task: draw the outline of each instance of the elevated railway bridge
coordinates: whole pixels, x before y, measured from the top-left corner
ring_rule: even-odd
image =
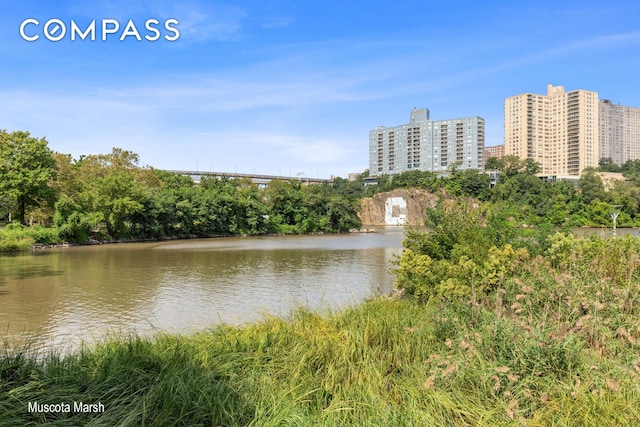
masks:
[[[256,174],[222,172],[214,172],[178,170],[164,170],[167,172],[190,177],[198,185],[203,177],[224,177],[234,179],[248,179],[255,183],[261,188],[266,186],[269,182],[274,180],[289,181],[298,181],[304,184],[318,184],[331,183],[330,179],[313,178],[304,176],[296,176],[296,177],[272,175]]]

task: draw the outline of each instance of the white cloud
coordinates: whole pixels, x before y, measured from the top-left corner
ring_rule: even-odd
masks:
[[[181,4],[180,7],[175,7],[172,16],[179,20],[179,25],[183,41],[194,40],[212,40],[225,41],[232,40],[238,37],[243,27],[243,22],[247,15],[245,11],[239,7],[229,6],[212,6],[204,7],[191,3],[188,8]]]
[[[295,20],[290,17],[285,16],[273,15],[268,15],[263,18],[262,23],[262,27],[266,29],[272,29],[279,28],[287,26]]]
[[[73,2],[68,9],[72,17],[83,17],[90,19],[114,18],[123,21],[130,19],[178,19],[182,42],[210,40],[226,41],[236,38],[242,29],[244,20],[247,14],[242,7],[217,1],[205,1],[189,0],[177,2],[168,0],[96,0],[89,2],[83,0]]]

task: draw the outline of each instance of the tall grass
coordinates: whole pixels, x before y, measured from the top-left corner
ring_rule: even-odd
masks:
[[[12,253],[30,251],[35,243],[48,244],[60,243],[61,241],[58,234],[58,230],[54,228],[47,228],[36,225],[30,227],[26,227],[16,223],[10,224],[0,229],[0,253]]]
[[[25,252],[30,251],[35,243],[33,239],[28,237],[18,238],[6,237],[0,236],[0,253],[12,253]]]

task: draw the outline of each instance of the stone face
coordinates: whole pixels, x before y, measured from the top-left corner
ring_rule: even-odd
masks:
[[[385,203],[385,225],[405,225],[407,221],[407,203],[404,197],[388,197]]]
[[[426,207],[435,205],[439,196],[423,190],[415,189],[399,189],[390,192],[380,193],[370,198],[362,199],[361,204],[360,217],[363,226],[407,225],[423,225]]]

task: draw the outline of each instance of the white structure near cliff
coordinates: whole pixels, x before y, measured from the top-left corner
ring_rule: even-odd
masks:
[[[389,225],[400,226],[420,226],[424,225],[424,218],[427,207],[433,207],[437,202],[441,195],[430,193],[424,190],[414,189],[399,189],[384,193],[379,193],[369,198],[365,198],[361,200],[361,208],[359,214],[363,226],[385,226]]]
[[[385,225],[405,225],[407,220],[407,204],[406,200],[402,197],[388,197],[385,203]]]

